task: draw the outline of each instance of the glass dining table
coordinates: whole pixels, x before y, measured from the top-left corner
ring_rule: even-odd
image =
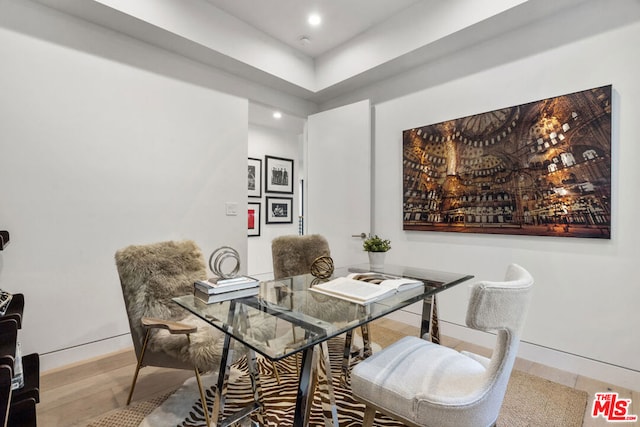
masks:
[[[261,387],[256,362],[256,353],[274,362],[299,353],[302,355],[293,426],[306,426],[313,398],[312,374],[319,361],[325,366],[329,367],[327,340],[345,333],[346,341],[342,371],[343,377],[348,377],[351,335],[355,328],[364,327],[363,334],[368,334],[367,323],[418,302],[423,301],[421,336],[428,339],[433,297],[438,293],[471,279],[472,275],[392,265],[386,265],[380,269],[371,270],[367,264],[335,269],[331,278],[319,279],[309,274],[260,282],[259,295],[209,304],[192,295],[186,295],[172,299],[179,305],[225,333],[225,338],[211,419],[217,425],[229,425],[253,413],[256,425],[262,423]],[[313,285],[355,272],[366,272],[370,271],[420,280],[424,285],[396,293],[386,298],[364,305],[312,291]],[[243,410],[223,420],[222,415],[224,409],[226,388],[233,359],[234,341],[245,345],[254,403]],[[332,386],[331,369],[323,369],[318,371],[325,383],[317,385],[322,393],[323,411],[328,422],[338,426],[336,405]],[[371,354],[366,335],[363,355]]]

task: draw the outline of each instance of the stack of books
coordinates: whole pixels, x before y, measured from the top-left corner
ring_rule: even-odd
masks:
[[[207,280],[194,282],[194,296],[207,303],[213,303],[225,301],[238,298],[242,298],[257,295],[259,292],[259,280],[246,276],[234,277],[236,278],[223,279],[214,277]]]

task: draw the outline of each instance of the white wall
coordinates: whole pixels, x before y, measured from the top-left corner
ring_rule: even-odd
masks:
[[[640,24],[635,24],[477,72],[375,106],[375,172],[374,231],[393,241],[393,249],[388,255],[388,262],[466,272],[476,275],[476,279],[501,279],[508,263],[515,262],[529,269],[536,279],[535,293],[523,339],[539,349],[553,349],[556,355],[575,355],[584,361],[599,361],[603,370],[620,367],[625,369],[604,380],[637,389],[640,378],[640,338],[637,333],[640,317],[637,304],[640,299],[640,283],[637,278],[637,244],[640,234],[636,219],[640,206],[637,195],[640,172],[636,162],[640,155],[640,129],[637,118],[640,114],[640,59],[637,54],[637,42],[640,38]],[[613,114],[612,239],[608,240],[402,231],[402,130],[600,86],[613,84]],[[442,294],[440,316],[454,325],[463,325],[468,292],[465,285]],[[579,369],[578,365],[562,366],[558,358],[556,365],[569,370]],[[458,62],[454,59],[448,65],[453,68]],[[467,56],[464,61],[473,62],[475,58]],[[446,59],[439,65],[444,69],[447,65]]]
[[[189,71],[180,79],[180,70],[193,70],[195,65],[174,55],[33,4],[3,2],[0,17],[0,160],[0,228],[11,231],[11,244],[0,255],[0,288],[25,293],[26,305],[20,340],[24,351],[41,353],[42,370],[130,346],[129,330],[114,260],[114,251],[127,245],[186,238],[195,240],[207,254],[222,244],[238,248],[246,265],[246,215],[225,216],[224,202],[238,202],[242,213],[246,208],[246,177],[248,101],[185,82],[190,79]],[[176,76],[168,77],[101,56],[115,46],[122,56],[161,62],[175,71]],[[90,52],[33,35],[51,32],[92,47]]]
[[[263,171],[262,178],[262,198],[249,198],[248,202],[261,202],[261,236],[248,237],[248,274],[259,275],[273,272],[271,253],[271,242],[275,237],[283,235],[298,235],[298,224],[300,192],[299,181],[303,173],[302,168],[300,146],[301,148],[301,135],[287,131],[253,124],[249,126],[248,147],[249,157],[261,159]],[[294,159],[294,195],[265,193],[265,187],[264,176],[266,155],[285,158]],[[265,224],[266,214],[266,196],[285,197],[293,197],[293,224]]]
[[[637,333],[640,288],[634,279],[635,243],[640,237],[634,219],[639,206],[635,192],[640,172],[634,163],[639,156],[640,87],[637,52],[640,26],[636,24],[612,31],[600,26],[615,8],[601,1],[599,13],[555,17],[540,24],[451,55],[369,88],[346,94],[324,105],[330,107],[369,97],[375,106],[375,152],[374,231],[394,241],[388,262],[468,271],[480,278],[500,278],[508,262],[519,262],[533,272],[538,283],[524,339],[534,347],[601,362],[601,367],[622,367],[629,376],[604,380],[638,389],[640,343]],[[42,370],[131,345],[113,259],[114,250],[128,244],[171,238],[194,238],[207,253],[224,242],[250,254],[246,269],[253,274],[271,270],[271,259],[264,256],[274,235],[297,233],[297,225],[262,225],[262,237],[246,239],[246,216],[224,217],[223,202],[237,201],[244,212],[246,197],[246,158],[273,155],[299,159],[298,138],[247,126],[246,101],[219,93],[229,87],[242,96],[294,106],[303,101],[239,79],[28,1],[0,0],[0,229],[10,230],[13,242],[0,255],[0,288],[27,294],[27,308],[21,338],[24,351],[44,353]],[[401,231],[401,130],[611,83],[614,89],[613,176],[613,235],[611,241]],[[462,322],[468,294],[464,285],[442,297],[441,315],[454,332]],[[554,47],[559,34],[571,34],[569,45]],[[604,33],[583,39],[594,28]]]

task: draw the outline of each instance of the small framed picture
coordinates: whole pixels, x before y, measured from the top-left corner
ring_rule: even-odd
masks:
[[[287,223],[292,223],[292,205],[293,199],[284,197],[266,197],[266,224]]]
[[[253,202],[248,202],[248,236],[260,236],[261,210],[261,203]]]
[[[248,158],[248,197],[262,197],[262,160],[254,158]]]
[[[293,194],[293,185],[294,161],[291,159],[269,156],[265,156],[265,192],[278,193]]]

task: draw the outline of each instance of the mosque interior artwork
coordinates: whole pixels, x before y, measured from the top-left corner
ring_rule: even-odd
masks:
[[[407,130],[403,131],[403,230],[413,230],[597,238],[609,239],[611,234],[611,107],[612,85],[601,87]]]

